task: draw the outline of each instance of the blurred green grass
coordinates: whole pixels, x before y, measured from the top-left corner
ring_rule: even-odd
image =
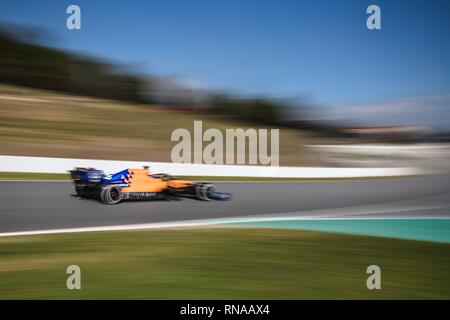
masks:
[[[0,299],[224,299],[450,299],[450,245],[435,243],[307,231],[245,228],[199,228],[150,231],[107,232],[29,236],[0,238]],[[82,290],[66,290],[66,267],[72,264],[79,265],[82,271]],[[382,272],[382,289],[369,291],[366,287],[366,267],[372,264],[380,265]]]
[[[69,181],[71,179],[69,174],[47,173],[38,173],[18,172],[0,172],[0,180],[60,180],[65,181],[65,180]]]

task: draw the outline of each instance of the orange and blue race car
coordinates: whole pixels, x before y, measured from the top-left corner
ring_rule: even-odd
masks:
[[[103,170],[98,170],[94,168],[76,168],[70,171],[71,176],[74,183],[77,196],[85,198],[92,198],[101,200],[103,203],[111,205],[116,204],[124,200],[155,200],[159,199],[172,200],[176,200],[183,196],[206,201],[217,200],[230,200],[232,196],[230,193],[219,192],[215,191],[215,186],[210,183],[181,180],[176,179],[169,175],[165,174],[152,174],[148,167],[143,167],[143,169],[135,169],[131,168],[109,175],[104,174]]]

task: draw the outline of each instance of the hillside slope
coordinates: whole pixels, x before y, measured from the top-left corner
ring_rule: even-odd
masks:
[[[233,122],[214,115],[198,112],[177,110],[154,105],[144,105],[67,95],[47,91],[31,89],[7,85],[0,85],[0,154],[47,156],[126,160],[170,161],[171,148],[177,143],[169,141],[172,131],[178,128],[185,128],[193,132],[193,120],[203,120],[203,130],[213,127],[222,130],[229,128],[259,128],[255,125]],[[308,133],[285,129],[280,129],[280,165],[317,165],[317,157],[303,145],[317,142],[317,138]]]

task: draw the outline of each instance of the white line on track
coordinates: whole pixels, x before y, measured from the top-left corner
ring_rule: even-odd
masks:
[[[310,215],[306,216],[291,212],[284,216],[265,216],[211,219],[191,220],[171,222],[119,225],[90,227],[70,228],[40,230],[24,231],[0,233],[0,237],[36,235],[89,232],[109,231],[145,230],[150,229],[179,228],[217,226],[225,226],[229,224],[249,223],[258,222],[287,221],[316,220],[369,220],[392,219],[448,219],[448,217],[438,216],[412,216],[366,217],[337,217],[329,214],[319,215]],[[398,212],[405,211],[441,208],[435,206],[433,207],[408,208],[393,210],[385,210],[377,211],[377,213]],[[366,213],[362,212],[360,214],[372,214],[376,212],[371,211]]]

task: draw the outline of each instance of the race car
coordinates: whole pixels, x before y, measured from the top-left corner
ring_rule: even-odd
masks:
[[[143,169],[137,169],[129,168],[118,172],[114,174],[106,175],[102,170],[98,170],[94,168],[77,168],[69,171],[75,185],[75,189],[77,196],[85,198],[92,198],[101,200],[104,204],[113,205],[125,200],[148,200],[155,199],[176,200],[182,197],[189,197],[205,201],[218,200],[229,200],[232,196],[230,193],[216,192],[214,184],[202,182],[196,182],[184,180],[178,180],[167,174],[151,174],[149,167],[143,167]]]

